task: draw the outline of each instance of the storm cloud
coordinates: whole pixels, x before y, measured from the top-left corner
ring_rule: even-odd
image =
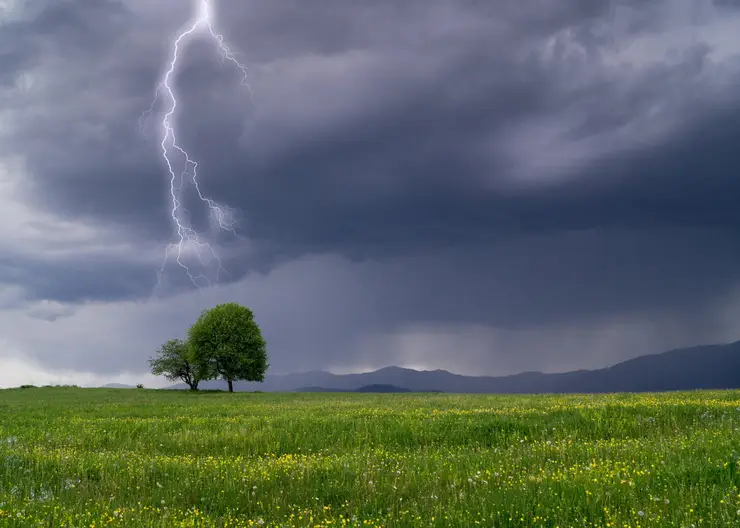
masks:
[[[186,47],[177,79],[179,139],[197,161],[205,194],[234,210],[240,237],[217,238],[225,270],[218,285],[199,294],[175,265],[166,268],[166,288],[152,297],[165,247],[172,239],[166,172],[158,148],[157,112],[142,124],[141,116],[150,106],[174,37],[194,11],[189,2],[129,0],[37,0],[11,5],[0,17],[0,193],[0,341],[17,368],[0,383],[13,384],[13,376],[94,380],[143,376],[147,359],[163,340],[182,335],[200,310],[221,301],[236,300],[252,307],[266,334],[272,368],[280,372],[322,368],[345,371],[397,364],[491,374],[597,367],[667,347],[739,339],[740,131],[740,3],[701,1],[448,2],[439,0],[381,1],[368,4],[323,0],[306,6],[294,0],[220,2],[216,4],[216,24],[248,71],[252,98],[239,83],[241,72],[220,61],[212,43],[203,38]],[[193,221],[205,228],[206,219],[194,208]]]

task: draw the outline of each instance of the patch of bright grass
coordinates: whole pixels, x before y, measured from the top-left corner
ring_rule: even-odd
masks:
[[[56,388],[32,388],[0,391],[0,526],[43,527],[348,526],[643,527],[740,526],[740,391],[724,391],[631,395],[525,396],[414,394],[228,394],[169,391]]]

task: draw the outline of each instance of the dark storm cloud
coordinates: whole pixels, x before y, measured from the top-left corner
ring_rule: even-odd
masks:
[[[388,321],[478,321],[507,326],[709,301],[738,281],[734,240],[740,232],[740,161],[735,153],[740,135],[738,106],[729,106],[723,89],[740,81],[737,53],[718,67],[711,45],[699,40],[640,66],[618,55],[636,38],[654,34],[657,40],[671,23],[672,2],[584,2],[378,2],[360,6],[332,0],[306,7],[296,1],[224,3],[219,16],[227,38],[250,68],[255,104],[250,104],[234,72],[218,64],[206,42],[187,50],[177,85],[183,108],[181,139],[199,161],[206,192],[239,211],[242,230],[257,250],[247,258],[239,255],[237,242],[226,264],[236,277],[309,253],[337,253],[364,263],[397,259],[372,286],[387,310]],[[156,118],[148,123],[148,140],[138,132],[138,119],[151,101],[170,36],[188,14],[170,22],[164,3],[156,21],[140,19],[145,5],[57,2],[11,30],[37,43],[31,47],[8,46],[8,70],[48,66],[58,74],[40,96],[8,93],[7,101],[17,101],[16,131],[8,147],[24,154],[36,189],[35,201],[63,216],[115,225],[150,243],[166,243],[169,234],[166,187],[156,148]],[[141,268],[126,270],[108,264],[23,278],[35,297],[56,299],[119,298],[142,295]],[[699,11],[689,15],[704,24],[710,15]],[[736,15],[736,8],[725,4],[723,16]],[[51,47],[65,55],[50,59]]]
[[[51,262],[47,260],[25,257],[0,258],[0,276],[2,280],[0,286],[23,285],[27,290],[26,300],[31,301],[42,301],[50,299],[63,303],[106,300],[111,298],[122,299],[146,298],[151,292],[156,283],[156,276],[153,275],[151,266],[126,260],[86,256],[60,259]]]

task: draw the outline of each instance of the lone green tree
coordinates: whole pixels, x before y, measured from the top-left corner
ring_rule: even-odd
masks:
[[[200,381],[211,377],[208,371],[208,365],[197,361],[193,353],[193,349],[188,342],[178,339],[171,339],[158,349],[156,357],[148,360],[153,375],[163,375],[167,379],[171,381],[181,380],[189,386],[191,390],[196,391]]]
[[[265,341],[250,309],[233,302],[218,305],[211,309],[205,310],[189,330],[188,341],[192,345],[196,362],[203,365],[215,377],[220,377],[227,382],[229,392],[233,392],[233,384],[234,380],[257,381],[262,382],[268,366]]]

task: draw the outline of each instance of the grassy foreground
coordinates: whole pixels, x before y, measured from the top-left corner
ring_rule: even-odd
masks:
[[[512,526],[720,527],[740,525],[739,455],[740,449],[740,391],[647,395],[551,396],[372,395],[368,394],[193,394],[169,391],[44,388],[0,391],[0,526],[98,527],[177,526]]]

